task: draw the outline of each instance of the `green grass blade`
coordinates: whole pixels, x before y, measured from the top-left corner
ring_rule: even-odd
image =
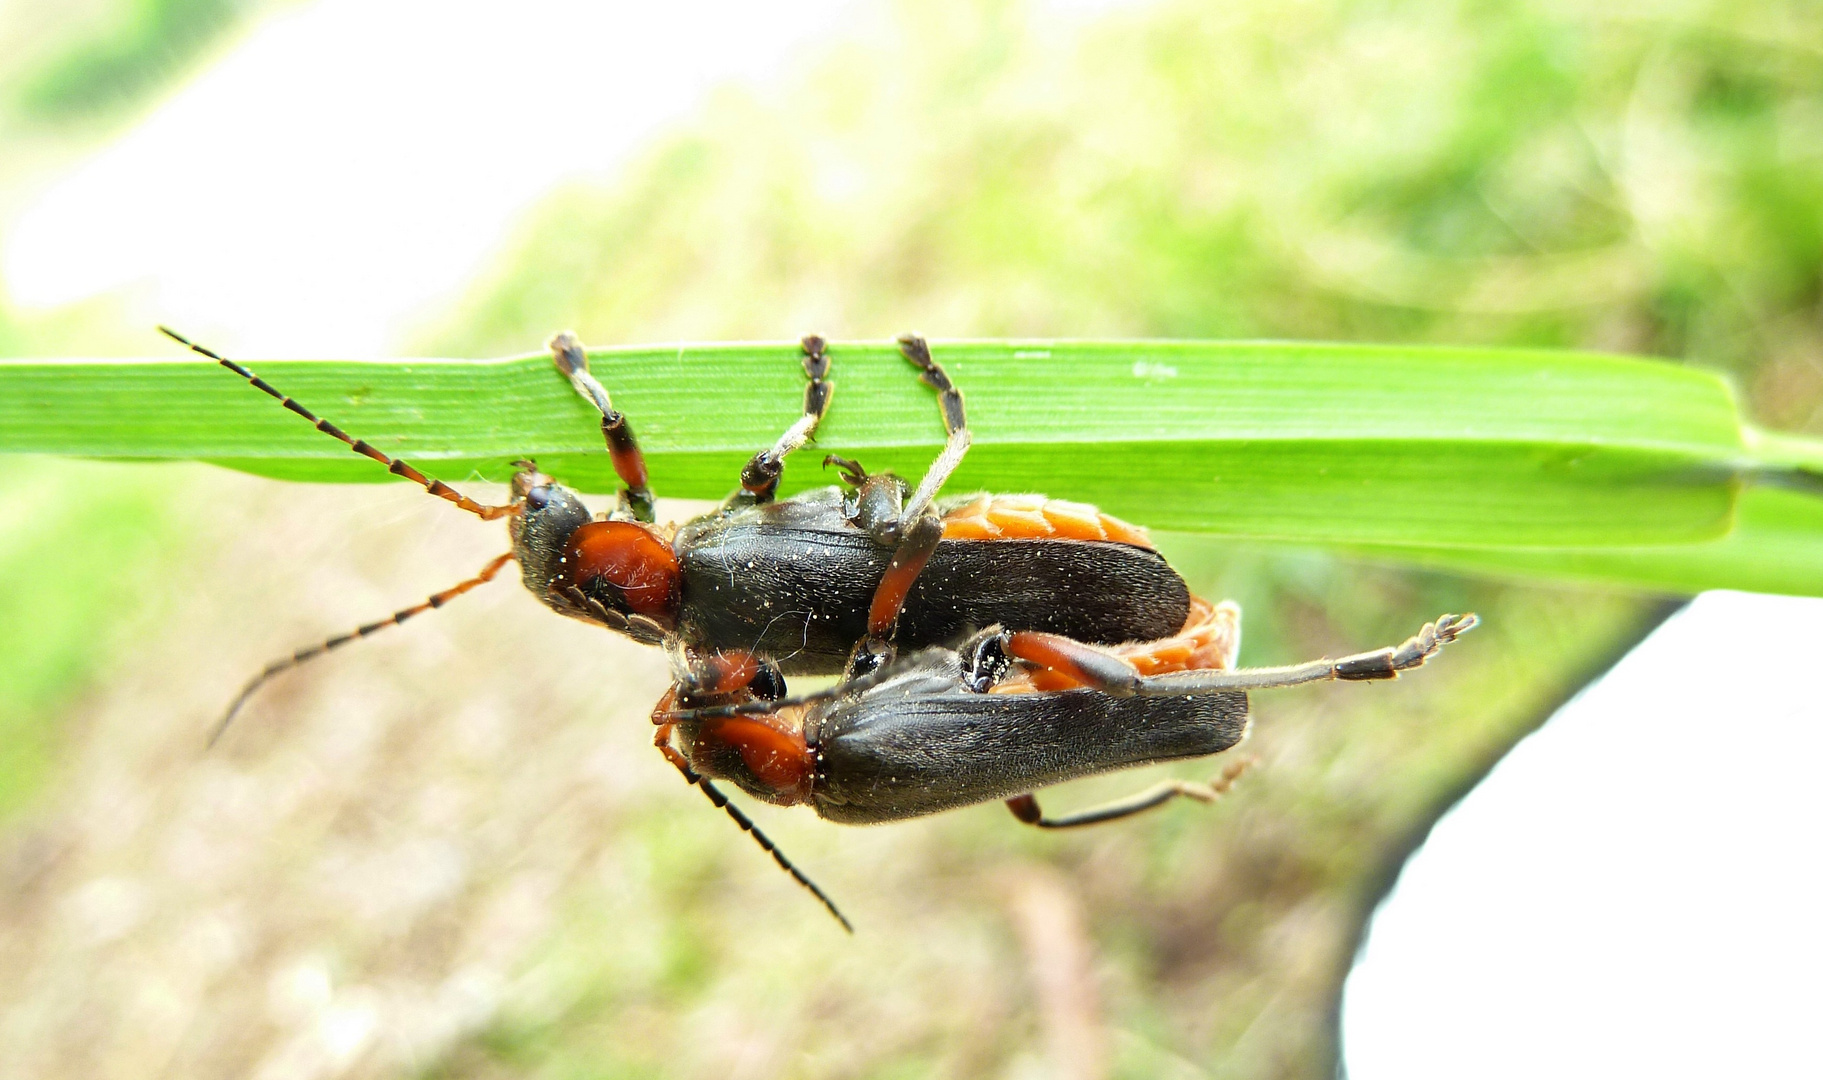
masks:
[[[1719,588],[1788,595],[1823,596],[1823,500],[1807,492],[1755,486],[1743,491],[1735,528],[1725,537],[1693,543],[1601,548],[1459,548],[1408,546],[1351,546],[1345,552],[1371,561],[1413,565],[1460,573],[1528,581],[1599,584],[1649,592],[1688,595]],[[1199,580],[1213,579],[1238,546],[1232,541],[1202,534],[1163,532],[1153,534],[1166,556],[1188,577]]]
[[[1729,532],[1747,451],[1732,395],[1719,377],[1692,368],[1631,358],[1541,351],[1275,343],[976,342],[940,344],[936,353],[966,394],[976,446],[949,489],[1034,490],[1086,501],[1157,528],[1298,542],[1502,549],[1633,546],[1717,539]],[[280,478],[326,481],[376,480],[386,475],[211,363],[186,359],[0,362],[0,451],[136,458],[200,458]],[[593,415],[541,354],[502,360],[250,361],[261,376],[351,432],[450,481],[505,479],[521,456],[588,492],[616,487]],[[802,378],[794,345],[718,345],[595,350],[592,361],[647,450],[654,488],[663,495],[715,498],[727,493],[743,460],[790,424],[801,402]],[[867,467],[918,475],[943,437],[933,397],[889,343],[833,345],[835,403],[814,449],[859,457]],[[811,452],[787,469],[787,491],[828,481]]]
[[[1718,539],[1687,544],[1613,548],[1551,549],[1430,549],[1385,547],[1360,552],[1378,558],[1458,571],[1526,579],[1597,582],[1658,592],[1693,593],[1715,587],[1767,593],[1823,596],[1823,499],[1813,493],[1753,486],[1742,493],[1735,530]]]

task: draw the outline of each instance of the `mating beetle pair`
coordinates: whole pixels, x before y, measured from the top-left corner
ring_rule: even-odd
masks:
[[[172,338],[230,368],[326,433],[483,520],[508,517],[513,547],[473,577],[417,605],[269,665],[235,700],[216,735],[262,682],[300,662],[434,607],[483,583],[516,558],[528,588],[552,609],[667,647],[676,683],[654,714],[658,743],[668,758],[848,925],[837,909],[706,777],[724,777],[768,802],[808,802],[830,820],[874,823],[1002,797],[1028,823],[1061,828],[1126,815],[1181,795],[1212,799],[1214,790],[1181,782],[1086,815],[1046,819],[1030,792],[1037,786],[1147,762],[1215,753],[1235,745],[1247,728],[1246,690],[1328,678],[1389,678],[1418,665],[1475,621],[1448,615],[1396,649],[1292,668],[1233,671],[1239,610],[1196,601],[1140,530],[1081,506],[1029,496],[986,496],[940,510],[935,498],[970,444],[962,399],[921,338],[901,338],[901,351],[939,395],[948,439],[918,488],[836,457],[847,485],[775,499],[785,457],[809,441],[833,397],[826,344],[813,336],[802,344],[807,384],[801,418],[743,468],[739,488],[719,509],[677,527],[657,528],[644,459],[626,419],[588,370],[586,353],[571,334],[551,341],[557,367],[602,414],[601,429],[623,489],[615,510],[599,517],[530,462],[520,462],[506,505],[480,504],[320,419],[243,367],[167,331]],[[835,689],[805,698],[786,698],[785,673],[842,673]]]
[[[575,494],[521,461],[507,505],[483,505],[324,421],[241,366],[166,330],[174,339],[233,370],[323,431],[438,496],[485,520],[509,517],[513,550],[489,563],[480,573],[412,608],[276,662],[248,685],[223,722],[267,679],[308,658],[439,605],[494,577],[507,561],[519,560],[527,588],[550,608],[671,649],[682,688],[722,688],[730,670],[751,667],[762,684],[782,684],[782,674],[863,674],[891,655],[893,639],[909,647],[946,644],[989,624],[1051,632],[1103,644],[1162,638],[1183,628],[1190,611],[1189,589],[1138,529],[1078,504],[1028,497],[987,497],[939,514],[935,494],[960,461],[969,442],[962,400],[921,339],[906,337],[901,348],[939,393],[950,438],[915,492],[890,473],[867,475],[857,463],[838,459],[849,490],[829,486],[779,501],[775,496],[785,457],[809,440],[833,396],[824,342],[814,336],[802,342],[808,384],[803,415],[773,446],[756,453],[742,472],[741,485],[720,508],[678,527],[657,528],[644,460],[626,420],[587,369],[586,353],[570,334],[551,341],[557,365],[602,413],[601,427],[623,489],[616,509],[597,518]]]

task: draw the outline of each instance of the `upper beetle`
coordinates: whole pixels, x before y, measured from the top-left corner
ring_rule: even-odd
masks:
[[[774,445],[755,454],[742,470],[738,489],[717,509],[678,526],[657,527],[643,459],[626,419],[588,370],[586,354],[573,335],[559,334],[551,343],[557,365],[601,412],[603,432],[624,487],[615,510],[597,519],[572,492],[537,472],[522,472],[514,484],[524,508],[513,525],[514,547],[527,587],[557,611],[598,622],[650,642],[674,641],[697,653],[741,652],[764,658],[784,673],[866,673],[891,656],[895,642],[910,647],[950,642],[990,624],[1037,630],[1103,643],[1161,638],[1183,629],[1191,604],[1186,584],[1153,548],[1144,531],[1085,506],[1033,496],[987,496],[939,506],[935,495],[963,458],[970,441],[961,395],[918,336],[900,338],[901,351],[938,393],[949,438],[916,490],[892,473],[868,474],[855,462],[833,457],[847,483],[776,499],[785,457],[811,439],[833,396],[826,343],[813,335],[802,342],[807,383],[802,415]]]

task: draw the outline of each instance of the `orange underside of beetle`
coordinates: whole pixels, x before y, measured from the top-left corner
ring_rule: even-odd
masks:
[[[1128,663],[1143,677],[1185,670],[1225,670],[1234,668],[1239,657],[1240,609],[1231,601],[1214,604],[1192,596],[1191,611],[1185,627],[1178,635],[1153,641],[1129,643],[1104,650]],[[1072,689],[1084,684],[1065,673],[1052,668],[1013,674],[990,692],[997,693],[1016,693]]]
[[[1086,504],[1050,499],[1035,495],[999,495],[981,497],[946,514],[943,521],[945,539],[987,540],[1000,539],[1069,539],[1123,543],[1151,550],[1155,548],[1145,529],[1109,516]]]

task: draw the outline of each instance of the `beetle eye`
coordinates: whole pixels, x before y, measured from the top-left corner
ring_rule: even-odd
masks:
[[[550,488],[546,486],[539,486],[529,490],[525,497],[525,502],[528,508],[535,511],[544,509],[550,500]]]

